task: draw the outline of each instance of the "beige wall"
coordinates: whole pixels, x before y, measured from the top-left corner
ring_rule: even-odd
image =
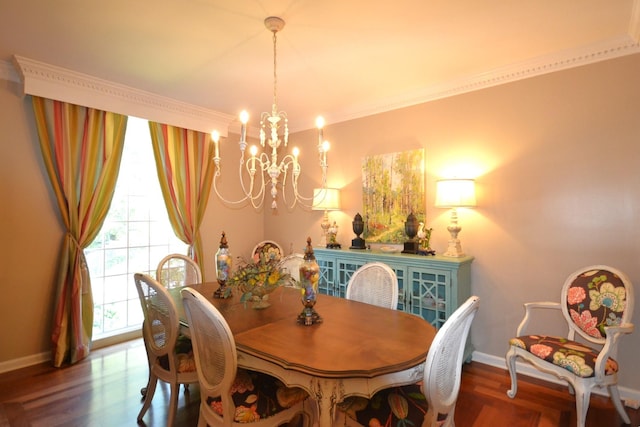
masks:
[[[448,211],[433,208],[435,180],[452,174],[469,175],[477,179],[479,208],[460,212],[462,248],[474,257],[472,291],[483,299],[471,334],[477,351],[503,358],[507,341],[522,316],[523,301],[559,298],[559,290],[566,276],[579,267],[595,263],[609,264],[626,272],[633,281],[640,284],[640,233],[635,225],[640,208],[640,84],[640,54],[508,84],[327,127],[324,134],[331,141],[329,185],[343,188],[343,211],[331,215],[340,225],[339,240],[346,246],[351,241],[351,219],[361,209],[360,160],[364,156],[418,148],[425,148],[427,179],[427,225],[434,228],[432,247],[441,252],[446,248]],[[41,161],[28,99],[22,97],[17,84],[0,81],[0,135],[0,219],[3,224],[0,277],[0,322],[7,326],[0,333],[0,363],[48,350],[56,258],[61,236],[59,221]],[[301,209],[255,212],[248,208],[229,210],[212,195],[204,224],[206,259],[205,272],[213,279],[213,257],[222,229],[227,232],[234,255],[247,255],[257,239],[274,238],[286,248],[301,249],[308,234],[317,242],[321,213]],[[622,385],[640,391],[640,372],[630,367],[640,352],[638,333],[623,341],[619,358],[623,365]],[[311,131],[292,136],[303,151],[303,190],[310,193],[317,171],[312,153],[315,135]]]
[[[638,287],[640,280],[640,153],[640,54],[538,77],[331,126],[324,131],[331,141],[329,186],[342,187],[343,212],[330,214],[340,223],[340,242],[347,247],[354,236],[351,227],[353,216],[362,209],[360,161],[364,156],[418,148],[425,148],[427,180],[427,225],[433,228],[433,247],[440,252],[446,250],[448,211],[434,207],[435,180],[457,172],[461,177],[465,170],[478,181],[478,208],[459,212],[463,250],[476,257],[472,266],[472,291],[483,299],[472,332],[472,339],[477,351],[504,358],[508,340],[523,315],[522,302],[536,300],[558,300],[561,286],[568,275],[580,267],[599,263],[611,265],[624,271]],[[286,244],[292,241],[302,245],[308,232],[315,239],[319,237],[321,212],[296,212],[266,217],[265,234]],[[640,333],[623,339],[619,358],[625,369],[621,383],[640,391],[640,371],[630,368],[640,353]],[[635,304],[635,320],[640,321],[639,304]],[[314,137],[311,132],[305,135],[310,142]]]

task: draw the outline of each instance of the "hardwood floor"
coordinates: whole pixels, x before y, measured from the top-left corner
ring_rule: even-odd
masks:
[[[93,351],[89,359],[71,367],[57,369],[45,364],[38,365],[0,375],[0,427],[48,426],[136,426],[136,418],[141,406],[140,388],[147,382],[147,370],[145,350],[141,339]],[[575,426],[575,402],[564,387],[521,376],[517,398],[509,399],[506,394],[510,384],[507,371],[474,362],[464,366],[462,385],[457,404],[455,421],[458,427],[526,427]],[[592,396],[586,427],[616,427],[624,425],[608,399],[601,396]],[[197,424],[199,397],[197,385],[192,385],[188,393],[181,391],[176,426],[193,426]],[[169,397],[168,387],[159,386],[150,409],[144,417],[145,426],[165,426],[166,404]],[[640,410],[627,409],[634,427],[640,425]]]

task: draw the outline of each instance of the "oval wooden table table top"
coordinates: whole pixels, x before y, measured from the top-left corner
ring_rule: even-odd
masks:
[[[436,331],[434,327],[422,318],[408,313],[326,295],[319,295],[315,308],[322,318],[322,322],[308,326],[297,323],[297,318],[303,308],[299,288],[280,287],[269,296],[270,307],[262,309],[253,309],[250,302],[245,305],[236,290],[229,299],[213,299],[213,293],[218,287],[217,281],[190,286],[206,297],[224,316],[234,336],[240,366],[268,373],[280,378],[285,384],[304,388],[318,401],[320,426],[330,426],[336,404],[349,395],[371,396],[380,389],[393,386],[414,383],[422,379],[423,365]],[[175,296],[181,322],[187,326],[178,288],[170,291]]]

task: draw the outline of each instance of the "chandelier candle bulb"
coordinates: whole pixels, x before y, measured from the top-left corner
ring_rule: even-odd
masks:
[[[246,125],[248,121],[249,117],[248,111],[244,110],[240,113],[241,129],[240,142],[242,143],[246,143]]]
[[[218,131],[217,130],[213,130],[215,131],[212,131],[211,136],[214,143],[215,151],[215,158],[219,158],[219,140],[220,136]]]
[[[323,117],[319,116],[316,119],[316,126],[318,129],[318,143],[319,147],[321,147],[323,143],[323,129],[325,122]]]
[[[323,165],[324,167],[327,163],[327,152],[328,152],[330,148],[330,144],[329,141],[325,140],[322,144],[322,157]]]
[[[251,172],[255,172],[256,170],[255,164],[256,160],[256,156],[258,151],[257,147],[254,145],[250,146],[251,162],[250,170]]]

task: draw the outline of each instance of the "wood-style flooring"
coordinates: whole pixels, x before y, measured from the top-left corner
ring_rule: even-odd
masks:
[[[141,406],[140,388],[146,383],[148,373],[145,350],[141,339],[93,351],[89,358],[74,366],[58,369],[42,364],[6,373],[0,375],[0,427],[52,426],[136,426],[136,418]],[[565,387],[521,376],[519,383],[518,394],[514,400],[505,395],[510,386],[508,373],[504,370],[471,361],[463,367],[462,386],[457,403],[455,420],[457,427],[575,427],[575,402]],[[608,399],[601,396],[592,396],[586,427],[616,427],[624,425]],[[193,426],[197,424],[199,397],[197,384],[193,384],[187,394],[181,390],[175,426]],[[166,406],[169,395],[168,387],[159,386],[151,407],[144,418],[144,426],[165,426]],[[640,426],[640,411],[627,408],[633,427]]]

